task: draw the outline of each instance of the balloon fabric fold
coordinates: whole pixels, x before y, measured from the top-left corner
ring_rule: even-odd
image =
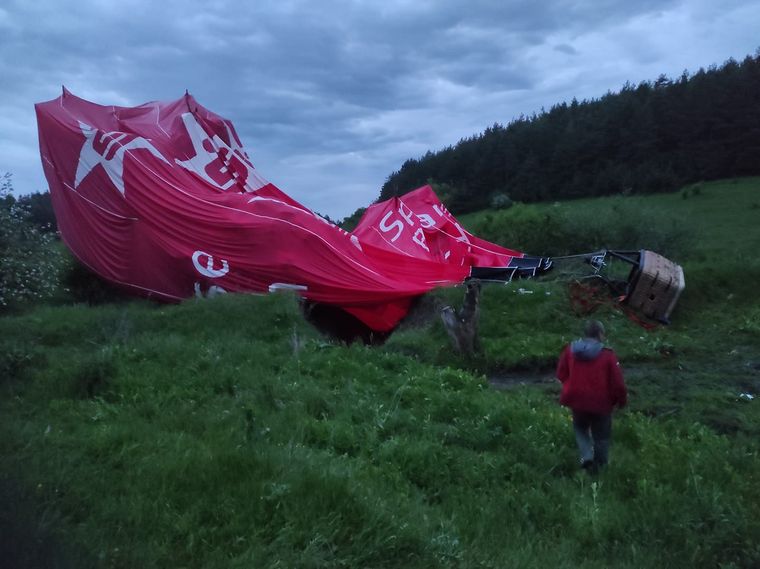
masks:
[[[370,207],[352,234],[323,219],[264,179],[253,165],[231,122],[202,107],[190,94],[173,101],[148,103],[135,107],[102,106],[79,98],[65,89],[59,98],[36,105],[41,157],[62,239],[81,262],[103,278],[141,295],[169,301],[224,292],[266,293],[289,288],[310,301],[336,306],[353,315],[371,329],[381,332],[392,330],[405,315],[413,299],[435,287],[459,284],[468,277],[472,266],[503,267],[524,254],[484,241],[466,232],[427,186]]]

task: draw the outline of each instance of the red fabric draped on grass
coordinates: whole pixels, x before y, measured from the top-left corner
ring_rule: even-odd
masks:
[[[307,299],[340,307],[376,331],[390,331],[405,315],[412,299],[434,287],[459,284],[469,275],[471,266],[506,266],[519,253],[476,238],[464,230],[428,186],[370,207],[353,233],[346,232],[304,207],[266,180],[255,170],[231,122],[204,108],[189,94],[175,101],[147,103],[134,108],[96,105],[65,91],[59,98],[36,105],[41,156],[62,238],[76,257],[97,274],[138,294],[169,301],[220,292],[263,293],[290,288]]]

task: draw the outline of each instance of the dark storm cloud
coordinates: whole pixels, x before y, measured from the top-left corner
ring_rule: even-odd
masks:
[[[32,103],[57,97],[62,83],[78,95],[103,104],[132,105],[151,100],[177,98],[188,88],[202,104],[232,120],[262,173],[308,206],[331,215],[344,215],[375,198],[385,177],[406,159],[452,143],[497,121],[502,122],[569,98],[595,96],[620,87],[625,80],[651,79],[663,72],[677,74],[685,67],[722,62],[729,55],[740,57],[755,50],[751,21],[757,21],[758,9],[741,2],[721,3],[720,9],[705,0],[663,1],[460,1],[226,2],[150,2],[146,0],[57,2],[43,0],[34,3],[17,1],[0,7],[0,74],[6,87],[0,94],[0,171],[13,170],[19,192],[44,187],[37,151]]]

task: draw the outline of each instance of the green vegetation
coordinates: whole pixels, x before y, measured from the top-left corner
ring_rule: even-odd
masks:
[[[45,227],[41,227],[40,201],[36,199],[15,200],[12,194],[12,174],[6,173],[0,177],[0,313],[20,303],[40,301],[52,297],[58,290],[58,276],[63,264],[63,257],[58,248],[53,246],[54,236],[45,222]]]
[[[378,198],[384,200],[434,181],[452,189],[438,194],[454,214],[476,211],[490,206],[494,197],[506,191],[513,200],[528,202],[595,196],[673,191],[686,184],[732,177],[760,175],[760,109],[755,96],[760,89],[760,51],[740,62],[730,59],[722,65],[683,74],[674,80],[661,76],[655,80],[634,85],[628,83],[617,93],[608,92],[596,99],[556,104],[549,110],[513,119],[505,126],[497,123],[479,134],[436,152],[428,152],[418,159],[410,159],[389,176]]]
[[[513,225],[522,224],[515,236],[545,252],[573,228],[599,220],[600,241],[615,227],[629,223],[639,246],[664,234],[663,247],[678,236],[679,261],[685,266],[687,287],[671,327],[645,332],[610,303],[598,309],[625,367],[632,407],[617,418],[611,466],[594,479],[578,470],[568,413],[556,404],[557,387],[549,380],[558,351],[576,332],[584,318],[570,310],[566,283],[551,279],[485,287],[482,298],[480,355],[467,361],[452,354],[435,308],[461,302],[461,288],[429,294],[384,347],[344,346],[325,340],[303,321],[293,297],[229,296],[165,307],[142,302],[95,306],[42,306],[0,320],[0,496],[13,505],[0,515],[0,531],[11,525],[3,516],[13,515],[16,548],[57,558],[60,566],[133,567],[756,567],[760,562],[760,401],[740,394],[760,395],[760,315],[755,290],[760,271],[756,202],[760,202],[760,179],[701,184],[699,192],[550,204],[479,213],[465,220],[469,228],[508,241]],[[548,215],[555,233],[542,237],[542,221]],[[489,377],[510,389],[494,390]],[[636,218],[640,203],[649,209]]]

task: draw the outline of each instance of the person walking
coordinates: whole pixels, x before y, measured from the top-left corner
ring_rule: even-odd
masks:
[[[586,323],[584,330],[584,337],[571,343],[563,349],[558,363],[556,375],[562,385],[560,404],[569,407],[572,411],[572,419],[581,465],[584,469],[594,472],[608,463],[612,428],[612,412],[615,407],[622,408],[627,404],[627,390],[618,358],[612,349],[604,347],[605,331],[603,324],[595,319]]]

